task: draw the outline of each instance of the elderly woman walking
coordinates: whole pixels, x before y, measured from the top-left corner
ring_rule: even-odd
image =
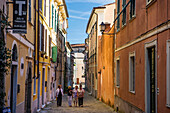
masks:
[[[58,85],[58,89],[56,91],[57,102],[57,106],[61,106],[62,104],[63,89],[62,90],[61,85]]]
[[[68,88],[68,101],[69,107],[72,107],[72,90],[70,85]]]

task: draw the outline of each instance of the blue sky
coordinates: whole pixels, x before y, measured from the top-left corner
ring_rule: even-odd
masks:
[[[71,43],[71,44],[84,43],[85,38],[87,38],[86,29],[86,25],[87,27],[88,20],[90,16],[91,12],[93,8],[93,7],[97,7],[102,5],[114,2],[114,0],[65,0],[67,5],[69,15],[68,24],[69,24],[68,33],[67,41]]]

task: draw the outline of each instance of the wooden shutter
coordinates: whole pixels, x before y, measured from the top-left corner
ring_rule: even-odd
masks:
[[[54,17],[53,19],[54,15],[54,6],[52,4],[52,29],[53,27],[53,21]]]
[[[41,50],[44,51],[44,26],[42,24],[42,44],[41,42],[42,46],[41,44]]]
[[[46,0],[44,0],[44,16],[46,16]]]
[[[45,29],[45,51],[47,54],[47,29]]]
[[[51,58],[51,40],[52,42],[50,35],[49,36],[49,55]]]

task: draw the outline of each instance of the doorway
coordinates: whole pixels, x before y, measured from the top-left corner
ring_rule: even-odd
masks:
[[[32,63],[30,62],[28,62],[27,76],[25,84],[25,113],[31,113],[31,97],[32,91],[31,93],[32,87],[32,70],[31,66],[32,68]]]
[[[42,79],[42,105],[44,105],[45,104],[44,99],[45,95],[44,97],[45,93],[44,95],[45,91],[45,68],[43,68]]]
[[[17,46],[15,43],[12,50],[12,60],[11,75],[11,85],[10,89],[11,87],[10,92],[10,105],[11,113],[16,113],[16,109],[17,99],[17,84],[18,70],[18,59],[17,50]]]
[[[156,107],[157,105],[157,86],[156,71],[156,57],[157,59],[156,54],[156,41],[152,42],[151,44],[147,44],[146,48],[145,49],[145,53],[146,57],[145,62],[145,93],[146,91],[145,95],[146,97],[145,99],[146,103],[145,108],[146,106],[146,112],[149,113],[156,113],[157,111]]]

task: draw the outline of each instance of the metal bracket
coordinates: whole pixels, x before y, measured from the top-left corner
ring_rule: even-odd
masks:
[[[6,2],[6,4],[13,4],[13,2]]]

